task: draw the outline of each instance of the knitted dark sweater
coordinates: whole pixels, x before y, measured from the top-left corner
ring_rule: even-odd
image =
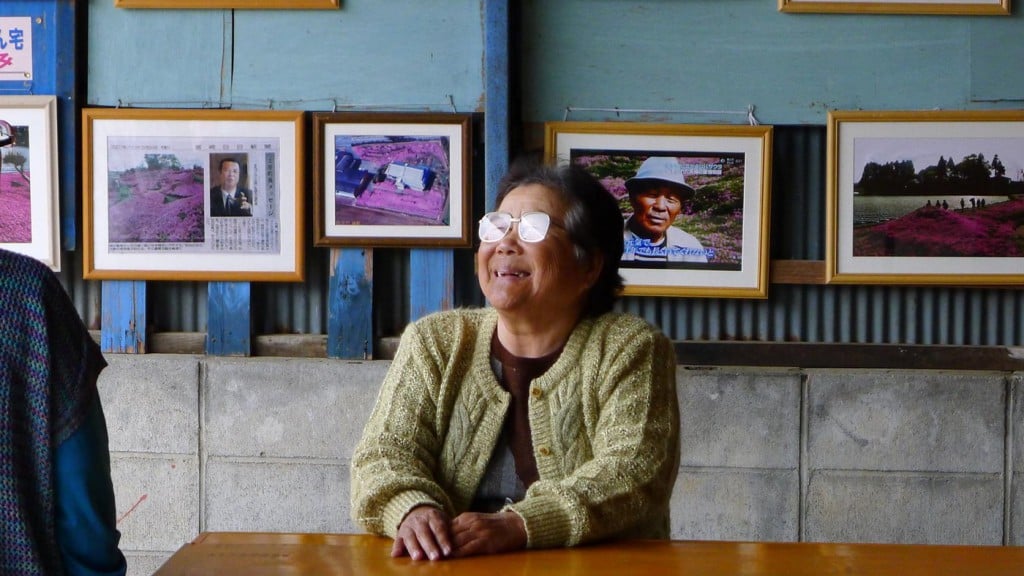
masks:
[[[0,250],[0,543],[0,574],[9,575],[61,574],[62,569],[55,533],[53,454],[56,448],[77,429],[96,395],[94,376],[106,365],[98,347],[91,338],[58,279],[45,265],[22,255]]]

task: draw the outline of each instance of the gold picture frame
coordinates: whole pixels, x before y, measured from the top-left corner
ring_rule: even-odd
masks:
[[[919,1],[892,0],[851,1],[807,0],[778,0],[778,11],[793,13],[836,13],[859,14],[908,14],[931,15],[1011,15],[1011,0],[941,0]]]
[[[87,108],[82,110],[83,179],[83,276],[87,279],[245,281],[303,281],[304,115],[303,111]]]
[[[618,200],[623,217],[624,251],[620,272],[625,281],[624,295],[642,296],[709,297],[767,299],[772,126],[658,124],[619,122],[550,122],[545,124],[545,155],[549,162],[580,164],[601,181],[607,191]],[[652,227],[634,234],[633,216],[641,204],[629,195],[627,180],[645,177],[644,166],[663,166],[682,178],[692,194],[665,217],[659,217],[661,241],[642,238]]]
[[[341,0],[114,0],[114,6],[118,8],[159,9],[242,9],[265,10],[325,10],[336,9],[340,7]]]
[[[1024,218],[1024,110],[990,111],[829,111],[827,124],[826,283],[842,284],[965,285],[1012,285],[1024,282],[1024,237],[1020,236],[1017,222]]]

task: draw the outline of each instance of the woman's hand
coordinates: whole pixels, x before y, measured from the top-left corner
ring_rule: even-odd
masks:
[[[522,518],[514,512],[506,511],[492,514],[468,512],[459,515],[450,524],[455,547],[454,556],[459,557],[507,552],[525,549],[527,542],[527,534]]]
[[[418,506],[410,511],[405,517],[400,525],[394,541],[391,553],[391,557],[398,557],[407,554],[414,560],[421,560],[427,558],[431,560],[438,560],[451,555],[453,548],[448,516],[441,510],[432,506]]]

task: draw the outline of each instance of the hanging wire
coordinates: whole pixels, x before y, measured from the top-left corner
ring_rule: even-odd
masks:
[[[211,109],[258,109],[263,108],[272,109],[307,108],[310,104],[319,103],[324,104],[324,108],[336,112],[343,111],[364,111],[371,110],[394,111],[437,111],[448,109],[457,112],[454,96],[448,93],[442,102],[431,104],[340,104],[337,98],[245,100],[235,99],[229,102],[205,100],[177,101],[167,100],[127,101],[119,98],[113,107],[120,108],[188,108]],[[103,104],[95,103],[91,106],[103,106]]]
[[[722,116],[735,115],[744,116],[746,120],[750,125],[755,126],[760,124],[754,113],[755,106],[750,104],[745,111],[725,110],[683,110],[661,109],[637,109],[614,107],[584,107],[566,106],[563,120],[568,120],[571,113],[584,111],[595,112],[613,112],[618,118],[622,114],[673,114],[706,115]]]

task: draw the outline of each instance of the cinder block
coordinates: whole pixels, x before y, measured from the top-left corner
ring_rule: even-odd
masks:
[[[1005,383],[1003,375],[996,373],[959,373],[931,371],[810,370],[808,462],[812,469],[888,470],[1001,473],[1003,469],[1005,433]]]
[[[796,468],[799,462],[800,374],[791,370],[740,370],[732,369],[690,370],[678,369],[677,374],[677,391],[680,407],[681,465],[688,466],[771,468]]]
[[[101,373],[98,383],[109,435],[111,451],[196,454],[198,447],[198,358],[193,356],[164,354],[144,355],[111,354],[106,356],[109,365]]]
[[[1024,372],[1020,373],[1014,373],[1009,379],[1011,386],[1013,398],[1012,423],[1012,461],[1013,469],[1018,473],[1024,473]]]
[[[328,458],[350,458],[373,406],[390,361],[358,362],[324,359],[270,358],[208,358],[202,390],[206,401],[203,417],[205,448],[211,456]]]
[[[799,491],[798,471],[737,469],[692,470],[681,469],[674,488],[671,503],[671,538],[678,539],[748,541],[796,541],[798,537]]]
[[[1010,528],[1008,536],[1008,544],[1016,546],[1024,546],[1024,481],[1019,473],[1015,473],[1013,477],[1011,488],[1010,501]]]
[[[811,473],[806,500],[804,540],[818,542],[866,542],[924,544],[1001,545],[1003,532],[1003,480],[999,474],[940,474],[841,472],[828,471]]]
[[[172,553],[160,554],[147,554],[125,553],[128,568],[126,576],[152,576],[170,557]]]
[[[1013,397],[1012,424],[1012,465],[1013,471],[1010,495],[1010,528],[1008,536],[1009,545],[1024,546],[1024,480],[1024,422],[1024,373],[1014,373],[1010,379]]]
[[[113,454],[111,464],[119,529],[122,533],[121,546],[122,551],[144,551],[149,553],[157,551],[173,552],[196,537],[199,531],[199,482],[197,457],[142,457]]]
[[[320,463],[279,461],[251,462],[212,458],[208,460],[205,487],[205,526],[208,531],[261,531],[342,533],[359,531],[349,517],[349,468],[347,463]]]

